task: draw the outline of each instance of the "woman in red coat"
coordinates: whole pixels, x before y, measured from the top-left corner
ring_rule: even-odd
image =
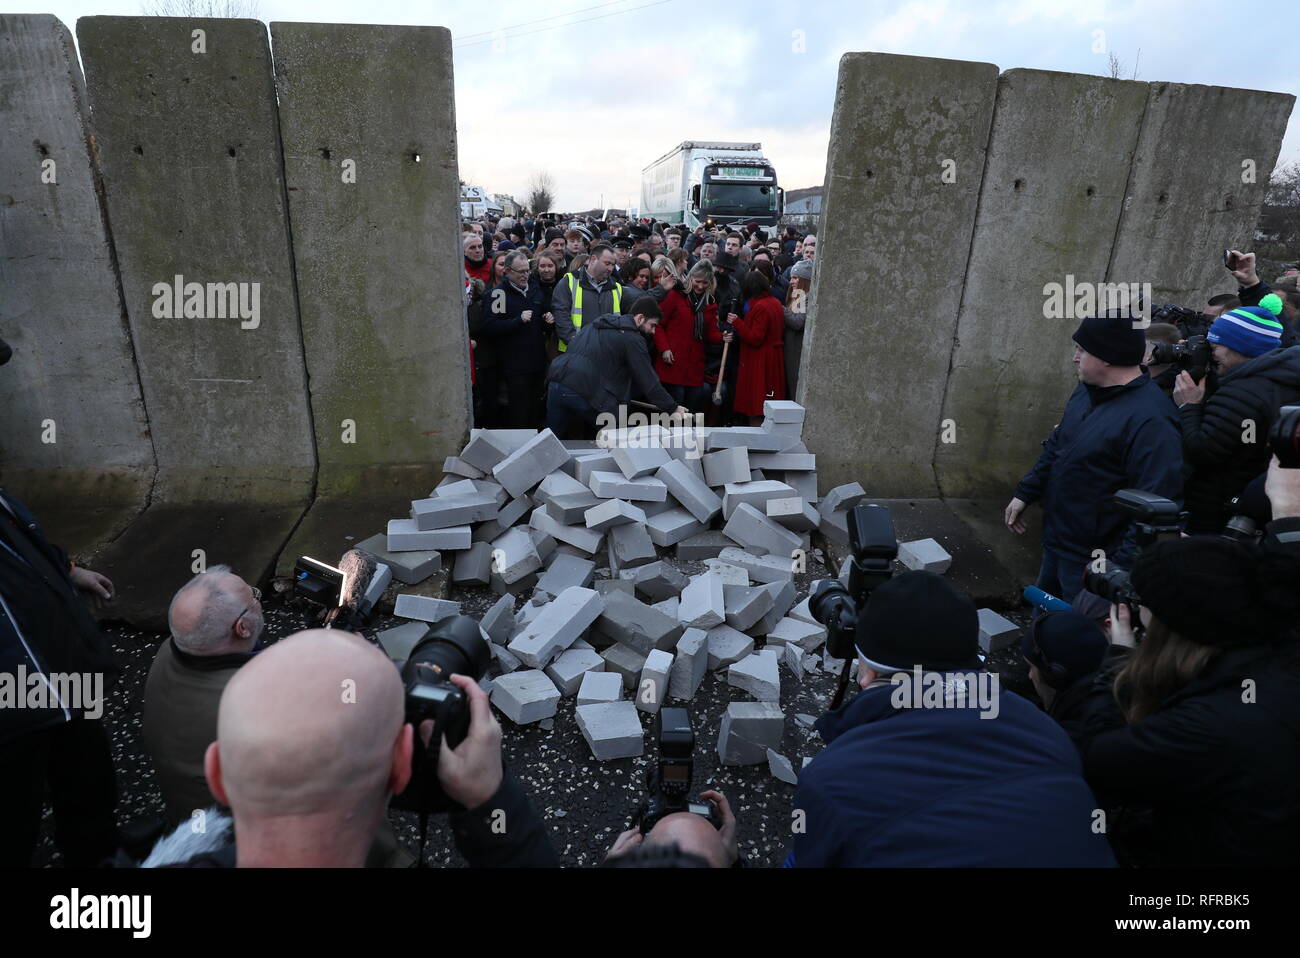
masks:
[[[662,318],[654,334],[656,357],[655,371],[667,391],[681,405],[693,412],[702,412],[708,399],[704,384],[706,343],[721,343],[723,335],[717,325],[717,305],[712,296],[716,283],[709,267],[691,273],[684,288],[674,263],[667,257],[661,255],[652,264],[652,278],[668,292],[660,304]]]
[[[769,293],[770,281],[761,269],[749,269],[742,283],[742,294],[745,300],[744,313],[734,324],[741,345],[736,392],[733,408],[735,413],[748,416],[752,426],[761,424],[765,400],[782,400],[786,398],[784,355],[784,338],[785,318],[783,304]]]

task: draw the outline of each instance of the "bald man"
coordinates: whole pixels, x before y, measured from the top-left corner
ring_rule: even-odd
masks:
[[[251,659],[264,624],[259,592],[222,564],[194,577],[174,595],[168,614],[170,636],[159,648],[146,682],[142,715],[142,739],[155,767],[169,825],[173,827],[189,819],[195,810],[207,809],[213,802],[204,772],[204,753],[217,734],[217,709],[227,682]]]
[[[606,864],[616,864],[615,860],[623,857],[636,858],[645,856],[645,850],[674,848],[683,856],[696,859],[712,868],[728,868],[734,866],[738,858],[736,839],[737,822],[725,796],[717,790],[702,791],[699,797],[713,800],[721,811],[722,827],[717,829],[703,817],[690,812],[681,812],[667,815],[658,821],[648,834],[642,835],[639,827],[622,832],[607,854]]]
[[[402,790],[410,779],[413,730],[404,722],[403,685],[389,658],[358,635],[335,630],[310,630],[288,637],[263,652],[231,678],[221,698],[216,741],[206,749],[205,768],[212,794],[234,812],[238,867],[362,867],[391,795]]]
[[[211,793],[234,813],[238,867],[360,867],[386,814],[387,801],[409,783],[415,731],[404,720],[404,690],[398,672],[386,655],[357,635],[336,630],[310,630],[292,635],[257,655],[230,680],[221,698],[216,741],[208,747],[204,765]],[[490,710],[487,695],[467,676],[450,677],[469,699],[470,723],[466,739],[452,751],[442,739],[438,773],[444,792],[461,807],[449,816],[456,845],[471,866],[555,866],[559,864],[542,822],[517,781],[504,771],[501,760],[501,730]],[[421,730],[428,741],[431,723]]]

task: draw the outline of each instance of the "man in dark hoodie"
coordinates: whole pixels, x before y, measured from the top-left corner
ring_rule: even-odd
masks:
[[[600,413],[617,415],[619,407],[627,404],[634,391],[662,412],[687,415],[688,411],[676,403],[656,377],[644,336],[652,335],[661,317],[660,307],[649,295],[638,298],[631,306],[629,314],[608,313],[582,326],[571,340],[567,351],[552,363],[548,374],[547,425],[558,438],[569,438],[572,429],[586,436],[593,434]]]
[[[1069,732],[1083,723],[1086,711],[1085,706],[1096,673],[1106,656],[1108,647],[1107,635],[1097,622],[1074,610],[1048,612],[1036,618],[1024,632],[1021,641],[1021,655],[1029,667],[1029,677],[1043,704],[1044,711]]]
[[[840,708],[823,716],[815,726],[827,744],[800,776],[793,807],[803,814],[786,865],[801,867],[1109,867],[1115,863],[1105,836],[1092,828],[1097,802],[1084,780],[1079,756],[1066,733],[1031,703],[1001,686],[978,660],[979,627],[975,604],[935,573],[912,570],[876,588],[861,615],[855,637],[861,692]]]

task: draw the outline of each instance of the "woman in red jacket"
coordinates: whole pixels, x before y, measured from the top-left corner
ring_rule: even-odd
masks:
[[[652,264],[652,279],[667,291],[661,304],[662,319],[654,334],[657,355],[655,371],[668,393],[681,405],[693,412],[703,412],[707,398],[704,382],[706,343],[721,343],[723,335],[717,325],[717,305],[712,297],[715,281],[710,267],[691,273],[684,288],[676,268],[668,257],[660,256]]]
[[[733,408],[735,413],[749,416],[751,425],[761,425],[764,405],[765,400],[782,400],[786,398],[784,358],[784,338],[785,318],[783,304],[769,293],[770,281],[761,269],[749,269],[741,285],[742,293],[745,300],[744,313],[734,324],[740,343],[739,369]]]

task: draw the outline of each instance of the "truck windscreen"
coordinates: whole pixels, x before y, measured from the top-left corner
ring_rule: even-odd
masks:
[[[702,204],[705,211],[716,214],[758,212],[776,211],[777,190],[768,184],[728,183],[706,183],[703,188]]]

